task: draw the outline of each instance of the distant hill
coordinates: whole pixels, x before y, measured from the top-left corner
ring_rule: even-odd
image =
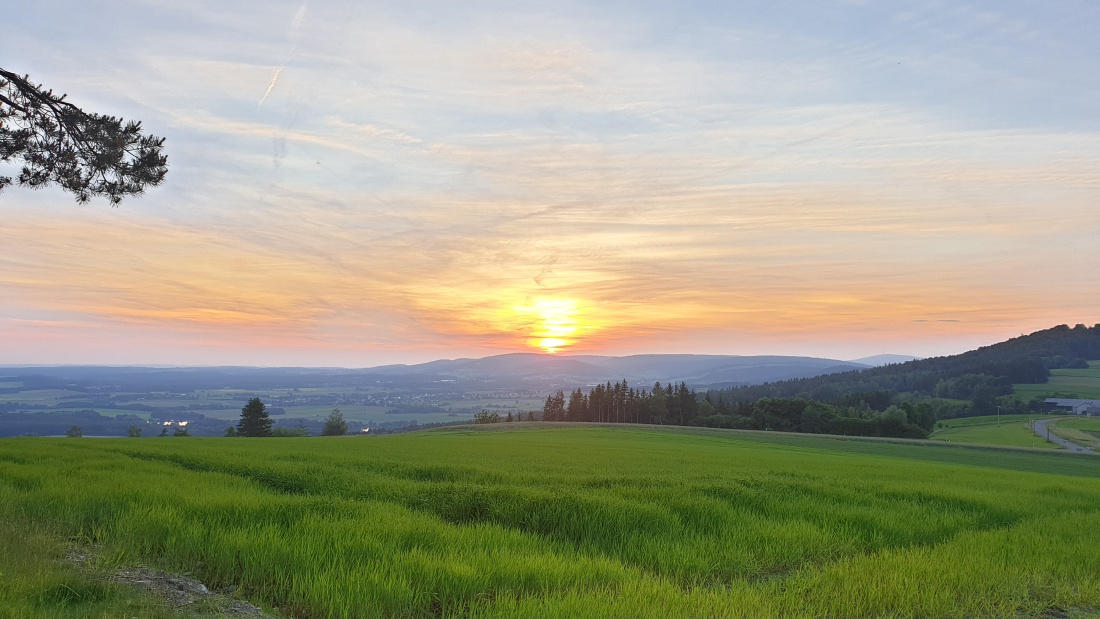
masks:
[[[904,363],[920,359],[914,356],[894,354],[881,354],[852,360],[850,362],[861,364],[872,367],[876,367],[893,364]]]
[[[753,401],[766,397],[801,397],[826,402],[840,401],[853,394],[869,396],[878,393],[910,393],[975,402],[978,408],[991,405],[996,397],[1011,394],[1013,383],[1046,383],[1050,369],[1069,367],[1087,367],[1086,359],[1100,359],[1100,324],[1093,327],[1061,325],[957,355],[916,360],[855,371],[731,388],[717,394],[736,401]]]
[[[364,371],[392,376],[414,376],[502,382],[552,382],[556,384],[575,385],[594,384],[625,379],[633,383],[684,382],[697,387],[743,385],[816,376],[829,373],[866,369],[868,365],[844,361],[808,357],[651,354],[620,357],[589,355],[553,355],[529,353],[514,353],[475,359],[440,360],[416,365],[372,368]]]
[[[697,389],[721,390],[726,397],[747,401],[768,397],[806,397],[829,402],[853,393],[878,392],[938,394],[945,398],[967,399],[987,388],[1002,394],[1012,383],[1045,382],[1051,368],[1080,366],[1086,359],[1100,359],[1100,325],[1093,327],[1063,325],[954,356],[919,359],[897,355],[881,355],[853,361],[809,357],[655,354],[618,357],[594,355],[503,354],[477,359],[440,360],[414,365],[391,365],[362,369],[328,368],[35,366],[0,368],[0,376],[21,380],[24,389],[69,389],[79,391],[157,391],[184,392],[195,389],[269,389],[318,386],[379,387],[442,391],[512,390],[541,393],[626,379],[633,385],[651,386],[655,381],[681,383]]]
[[[512,353],[473,359],[438,360],[416,365],[390,365],[362,369],[326,368],[40,366],[0,366],[0,376],[21,382],[26,389],[68,389],[78,391],[151,391],[186,392],[197,389],[226,389],[263,390],[296,387],[373,387],[383,384],[393,388],[459,391],[512,390],[544,393],[561,388],[627,380],[636,385],[652,386],[653,382],[684,382],[695,388],[746,385],[864,369],[869,366],[845,361],[807,357],[694,355],[640,355],[621,357],[590,355],[556,355],[529,353]]]

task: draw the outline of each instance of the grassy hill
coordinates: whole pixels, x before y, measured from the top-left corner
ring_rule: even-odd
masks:
[[[729,389],[715,394],[734,401],[749,401],[767,397],[799,397],[831,402],[853,394],[871,394],[876,392],[903,393],[942,398],[958,398],[988,404],[997,396],[1012,394],[1012,383],[1044,383],[1050,375],[1050,370],[1077,365],[1086,366],[1086,359],[1100,359],[1100,324],[1093,327],[1061,325],[956,355],[923,359],[864,370]]]
[[[1060,449],[1060,446],[1037,436],[1032,430],[1029,423],[1034,415],[1003,415],[999,416],[986,416],[952,419],[939,422],[938,427],[929,438],[948,442],[1037,448],[1044,449]]]
[[[1022,399],[1057,397],[1094,398],[1100,399],[1100,361],[1089,361],[1089,368],[1071,369],[1059,369],[1051,370],[1049,378],[1046,383],[1039,383],[1017,384],[1013,385],[1014,393]]]
[[[142,564],[195,577],[296,617],[801,617],[846,616],[998,617],[1055,616],[1100,610],[1100,527],[1100,458],[1053,452],[962,447],[931,442],[877,441],[724,430],[501,425],[491,431],[469,428],[372,438],[316,439],[0,439],[0,545],[19,552],[0,553],[0,608],[10,617],[172,615],[128,609],[129,593],[55,561],[39,561],[35,572],[20,568],[42,553],[62,555],[73,546],[98,555],[103,570]]]
[[[1092,417],[1080,417],[1072,416],[1059,421],[1052,427],[1052,431],[1069,441],[1081,446],[1091,448],[1095,450],[1100,450],[1100,418]]]

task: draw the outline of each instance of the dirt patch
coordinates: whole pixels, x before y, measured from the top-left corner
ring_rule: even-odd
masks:
[[[186,574],[182,575],[144,567],[119,567],[108,576],[114,582],[144,590],[163,600],[167,605],[191,616],[229,617],[259,619],[279,619],[250,603],[231,597],[231,592],[212,591],[199,581]],[[94,555],[71,550],[64,561],[91,570],[97,561]]]

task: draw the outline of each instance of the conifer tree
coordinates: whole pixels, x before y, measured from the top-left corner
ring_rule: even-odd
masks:
[[[126,196],[140,195],[146,187],[160,185],[167,172],[167,159],[163,153],[164,138],[143,134],[140,122],[88,112],[32,82],[28,78],[0,68],[0,162],[18,162],[22,164],[18,178],[0,175],[0,190],[14,183],[34,189],[56,184],[75,195],[78,203],[86,203],[94,196],[104,196],[113,204],[117,204]]]
[[[549,395],[544,406],[543,413],[543,421],[565,421],[565,397],[563,391],[559,390],[557,393]]]
[[[570,394],[566,411],[566,419],[569,421],[587,421],[587,402],[586,397],[580,388],[576,388]]]
[[[241,417],[236,429],[238,436],[261,437],[272,436],[272,423],[265,405],[259,397],[254,397],[242,408]]]
[[[337,408],[332,410],[325,422],[322,432],[322,436],[345,436],[348,432],[348,426],[340,410]]]

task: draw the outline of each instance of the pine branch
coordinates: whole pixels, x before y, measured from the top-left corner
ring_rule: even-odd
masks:
[[[162,184],[167,172],[167,159],[163,153],[164,138],[142,134],[140,122],[86,112],[52,92],[30,82],[29,76],[20,76],[0,68],[0,161],[23,161],[18,181],[20,185],[35,189],[55,184],[73,193],[79,203],[86,203],[94,196],[105,196],[115,206],[126,196],[141,195],[146,187]],[[11,177],[0,177],[0,190],[12,183]]]

